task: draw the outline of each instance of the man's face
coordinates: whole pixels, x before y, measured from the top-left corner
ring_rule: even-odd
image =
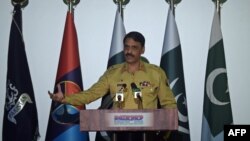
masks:
[[[145,53],[144,52],[144,48],[145,50],[144,46],[142,46],[140,42],[135,41],[131,38],[127,38],[125,41],[124,46],[124,51],[125,59],[127,63],[131,63],[132,64],[137,62],[141,60],[140,59],[141,54]]]

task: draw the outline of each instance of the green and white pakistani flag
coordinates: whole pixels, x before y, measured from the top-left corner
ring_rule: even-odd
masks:
[[[113,31],[112,39],[111,44],[108,63],[107,69],[108,68],[113,65],[117,64],[122,63],[126,60],[125,59],[123,51],[123,39],[125,35],[126,34],[125,29],[123,22],[123,20],[119,11],[118,8],[117,8],[115,20]],[[113,101],[109,93],[102,97],[102,99],[100,109],[109,109],[112,107]],[[111,139],[110,135],[111,136],[110,132],[97,132],[95,141],[110,141]]]
[[[110,50],[108,64],[107,68],[108,68],[113,65],[121,63],[123,63],[125,60],[123,49],[123,39],[125,35],[126,34],[125,29],[121,15],[118,9],[117,8],[116,14],[115,21],[114,25],[112,38]],[[102,99],[101,108],[104,109],[108,109],[112,107],[112,103],[109,102],[112,102],[110,95],[108,94],[109,95],[105,95]]]
[[[223,42],[222,34],[220,25],[219,16],[217,11],[215,11],[212,26],[210,38],[209,48],[207,61],[207,65],[205,79],[204,102],[203,109],[202,128],[201,141],[224,141],[224,133],[223,131],[224,125],[232,124],[233,120],[230,100],[227,74],[225,58]]]
[[[181,46],[177,27],[173,13],[172,9],[169,6],[168,16],[166,26],[164,39],[161,59],[160,66],[165,72],[169,80],[170,86],[174,94],[175,98],[177,102],[178,112],[178,125],[179,123],[178,131],[171,132],[170,136],[168,140],[189,141],[190,139],[189,127],[188,116],[187,105],[186,96],[185,85],[183,69],[182,56]]]
[[[107,68],[108,68],[113,65],[121,63],[125,61],[125,59],[123,51],[123,39],[125,35],[126,34],[125,29],[123,22],[123,20],[120,13],[118,9],[117,8],[116,14],[114,26],[112,38],[110,50],[108,64]]]

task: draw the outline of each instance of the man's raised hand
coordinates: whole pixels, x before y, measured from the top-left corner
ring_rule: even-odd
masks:
[[[58,102],[63,103],[64,101],[63,102],[64,98],[64,95],[61,88],[60,84],[57,85],[58,92],[53,94],[53,92],[52,94],[49,90],[48,93],[49,95],[52,100]]]

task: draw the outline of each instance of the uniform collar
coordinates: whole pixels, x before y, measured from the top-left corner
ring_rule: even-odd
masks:
[[[144,62],[140,60],[140,64],[138,72],[139,71],[141,71],[139,70],[146,72],[145,62],[144,64]],[[128,65],[126,61],[123,65],[121,70],[122,72],[127,71],[128,73]]]

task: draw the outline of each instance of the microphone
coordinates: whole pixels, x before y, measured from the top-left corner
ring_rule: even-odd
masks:
[[[121,102],[124,101],[124,94],[122,93],[116,93],[115,98],[116,103],[117,102]]]
[[[143,100],[141,99],[142,95],[141,90],[137,87],[135,83],[133,83],[135,82],[131,83],[131,86],[134,97],[136,100],[138,98],[139,100]]]
[[[124,100],[124,94],[120,92],[117,92],[115,95],[115,100],[118,104],[118,108],[121,109],[122,109],[122,103]]]
[[[143,109],[142,98],[142,94],[141,90],[137,87],[135,83],[133,83],[135,82],[131,83],[131,86],[133,94],[135,99],[138,99],[138,109]]]
[[[117,102],[121,103],[122,102],[124,101],[124,96],[123,92],[125,88],[126,90],[126,85],[125,83],[123,84],[117,84],[117,90],[116,94],[112,95],[114,94],[111,95],[111,94],[105,96],[103,100],[105,100],[101,103],[104,103],[97,109],[107,109],[111,108],[111,105],[112,107],[114,101]]]
[[[137,98],[142,102],[141,92],[137,92],[136,95]]]

